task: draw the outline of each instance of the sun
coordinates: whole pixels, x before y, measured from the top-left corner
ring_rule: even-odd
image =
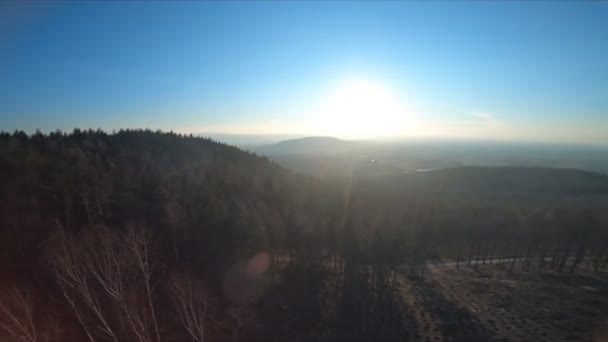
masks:
[[[347,82],[343,82],[330,91],[321,108],[319,119],[319,128],[326,134],[346,138],[364,138],[396,135],[405,128],[407,113],[404,106],[397,95],[383,83],[367,80],[352,80]]]

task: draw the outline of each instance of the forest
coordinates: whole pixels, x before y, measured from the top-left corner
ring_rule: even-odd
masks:
[[[573,322],[572,314],[582,318],[576,327],[544,327],[533,340],[553,340],[565,334],[572,340],[593,340],[591,331],[608,317],[606,294],[608,254],[608,176],[599,173],[525,168],[468,168],[454,169],[432,176],[380,176],[359,168],[337,178],[317,178],[284,168],[267,158],[204,137],[149,130],[121,130],[114,132],[75,129],[71,132],[0,133],[0,340],[12,342],[68,341],[332,341],[455,340],[519,340],[535,331],[522,330],[521,335],[504,331],[495,320],[479,317],[471,302],[486,300],[487,293],[495,293],[508,311],[512,296],[524,296],[523,290],[505,286],[518,281],[536,286],[533,290],[548,293],[548,287],[569,291],[565,286],[589,286],[589,307],[575,312],[558,306],[537,316]],[[455,285],[469,284],[468,295],[459,303]],[[504,196],[492,194],[492,188],[518,191]],[[581,279],[593,279],[593,283],[580,284]],[[532,308],[513,308],[528,313]],[[488,288],[474,292],[474,286]],[[513,329],[525,329],[522,322]]]

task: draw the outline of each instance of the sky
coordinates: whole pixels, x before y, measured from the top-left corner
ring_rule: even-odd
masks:
[[[0,130],[70,130],[75,127],[111,130],[122,128],[153,128],[188,133],[259,135],[331,135],[344,138],[386,138],[419,137],[608,144],[608,2],[437,2],[365,2],[361,1],[311,2],[6,2],[0,3]]]

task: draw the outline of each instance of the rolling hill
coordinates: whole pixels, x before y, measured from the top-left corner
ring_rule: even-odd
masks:
[[[419,169],[436,169],[466,166],[547,168],[576,169],[608,174],[608,147],[602,146],[488,142],[478,141],[433,141],[429,140],[389,141],[342,140],[328,137],[310,137],[301,139],[287,140],[274,144],[250,148],[255,152],[269,157],[285,167],[319,177],[338,176],[350,173],[353,165],[361,166],[366,163],[373,163],[374,168],[387,167],[409,172]]]

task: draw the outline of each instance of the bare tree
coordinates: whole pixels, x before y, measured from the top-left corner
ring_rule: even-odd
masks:
[[[145,229],[136,229],[132,226],[129,226],[127,233],[127,244],[134,256],[138,267],[144,280],[144,283],[146,299],[152,320],[155,335],[157,342],[161,341],[153,300],[152,277],[156,264],[151,262],[149,250],[150,244],[150,239]]]
[[[146,319],[146,309],[142,309],[137,300],[140,296],[137,282],[129,278],[131,266],[131,253],[121,242],[117,237],[104,230],[97,235],[93,242],[96,248],[90,248],[84,259],[88,270],[104,291],[110,298],[121,316],[119,321],[127,323],[138,342],[147,342],[151,341],[150,331]]]
[[[85,262],[86,258],[84,252],[81,248],[68,238],[62,227],[58,223],[59,229],[56,236],[55,247],[57,249],[52,252],[51,264],[56,279],[65,299],[70,305],[76,317],[90,342],[96,342],[93,331],[98,331],[105,337],[113,341],[118,342],[118,337],[114,330],[110,326],[107,315],[102,308],[100,300],[88,281],[89,271]],[[90,311],[96,319],[96,323],[88,322],[85,318],[85,310]]]
[[[34,320],[34,312],[31,297],[24,292],[15,287],[7,293],[7,298],[0,300],[0,312],[2,315],[0,318],[0,330],[3,330],[11,336],[15,341],[24,342],[38,342],[44,340],[39,337]]]
[[[179,323],[186,329],[193,341],[200,342],[206,341],[207,327],[209,320],[209,312],[211,308],[210,300],[209,296],[202,283],[194,280],[189,276],[173,277],[170,285],[171,297],[173,302]]]
[[[55,250],[51,251],[51,262],[58,285],[90,342],[95,342],[98,336],[112,341],[129,340],[141,342],[160,341],[160,333],[157,322],[154,304],[152,280],[152,276],[157,265],[150,257],[150,240],[145,230],[129,228],[125,238],[122,234],[114,233],[101,226],[96,226],[77,240],[69,236],[60,228],[55,238]]]
[[[237,342],[239,337],[242,329],[247,323],[253,319],[253,314],[247,310],[242,306],[238,306],[228,310],[228,314],[234,319],[234,325],[232,328],[232,342]]]

